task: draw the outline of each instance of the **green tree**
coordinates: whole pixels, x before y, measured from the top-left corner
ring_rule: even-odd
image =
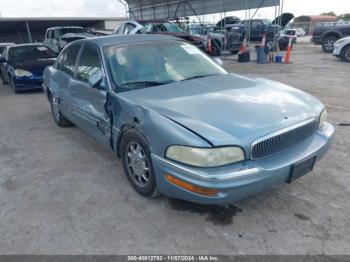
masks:
[[[326,12],[319,14],[322,15],[333,16],[337,16],[335,12],[331,11],[332,12]]]
[[[346,13],[346,14],[339,15],[337,18],[340,20],[349,21],[350,21],[350,13]]]

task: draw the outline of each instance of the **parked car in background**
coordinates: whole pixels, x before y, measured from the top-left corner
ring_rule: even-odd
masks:
[[[3,53],[7,46],[11,46],[15,44],[13,43],[0,43],[0,58],[3,54]]]
[[[86,38],[95,37],[101,35],[92,31],[89,29],[81,27],[73,26],[65,26],[63,27],[56,27],[48,28],[46,31],[45,38],[43,43],[57,53],[58,53],[69,43],[73,41]]]
[[[9,83],[15,93],[26,90],[41,89],[43,72],[46,66],[54,64],[57,55],[49,48],[41,44],[22,44],[18,45],[8,46],[4,52],[4,56],[0,58],[1,68],[1,75],[3,83]]]
[[[350,36],[350,25],[335,25],[337,26],[325,27],[318,27],[313,30],[312,35],[311,41],[315,44],[323,45],[322,46],[322,48],[324,52],[328,53],[332,53],[334,49],[334,43],[338,40],[346,36]]]
[[[235,26],[241,22],[241,19],[237,17],[233,16],[229,16],[224,18],[218,22],[217,22],[216,26],[222,29],[227,29],[225,30],[230,31],[233,26]]]
[[[63,127],[73,123],[83,129],[101,143],[110,148],[121,158],[127,178],[136,191],[145,197],[153,197],[160,193],[173,198],[202,203],[227,203],[240,199],[285,182],[289,183],[311,171],[316,163],[324,154],[331,143],[334,130],[333,126],[326,122],[326,111],[323,104],[311,95],[280,83],[260,78],[250,78],[228,73],[200,50],[182,39],[163,35],[148,35],[136,34],[79,40],[67,45],[58,58],[56,64],[45,69],[43,86],[51,105],[53,118],[58,126]]]
[[[295,45],[297,42],[297,34],[295,29],[285,29],[281,31],[280,34],[282,36],[286,35],[286,36],[290,37],[291,35],[292,39],[292,41]]]
[[[293,14],[288,13],[284,13],[272,22],[266,19],[260,19],[244,20],[239,24],[233,27],[232,27],[231,31],[238,32],[242,34],[242,38],[246,36],[246,30],[249,29],[249,39],[253,41],[261,41],[264,34],[266,34],[267,41],[273,40],[278,33],[294,18]]]
[[[6,48],[9,46],[11,46],[15,44],[13,43],[0,43],[0,58],[4,56]],[[0,63],[0,78],[3,82],[4,76],[3,78],[4,64],[2,63]]]
[[[121,35],[125,35],[132,34],[130,35],[137,34],[145,34],[147,33],[143,25],[139,24],[138,22],[132,21],[127,21],[120,23],[117,27],[113,32],[114,34]]]
[[[306,34],[305,30],[302,28],[293,28],[296,32],[296,35],[299,37],[307,35]]]
[[[207,51],[207,47],[206,47],[202,38],[187,33],[178,26],[175,23],[166,21],[150,20],[145,20],[141,21],[138,21],[138,23],[144,26],[146,32],[150,34],[158,34],[174,36],[185,40],[189,42],[205,52]]]
[[[187,24],[186,32],[193,35],[203,38],[204,44],[208,50],[209,38],[211,42],[212,52],[210,53],[214,56],[218,56],[222,54],[223,51],[227,51],[233,53],[238,53],[241,45],[241,36],[239,33],[229,32],[225,30],[221,30],[220,28],[216,26],[199,24],[193,23]]]
[[[334,48],[333,55],[341,59],[346,62],[350,62],[350,36],[348,36],[340,39],[334,43]]]

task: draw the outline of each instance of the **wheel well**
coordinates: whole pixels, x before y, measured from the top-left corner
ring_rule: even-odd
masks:
[[[125,126],[121,126],[123,127],[121,128],[116,140],[116,152],[118,157],[121,157],[120,153],[121,153],[120,151],[121,147],[120,149],[121,142],[126,132],[132,129],[136,129],[133,126],[129,125],[123,125]]]
[[[48,86],[47,89],[47,98],[49,101],[51,96],[51,92]]]
[[[347,48],[350,47],[350,43],[346,45],[341,49],[341,55],[344,51],[346,47]]]
[[[334,36],[332,37],[340,38],[341,37],[339,33],[333,32],[328,32],[330,33],[326,33],[323,37],[323,39],[326,39],[328,37]]]
[[[147,142],[148,144],[148,139],[144,136],[142,132],[140,132],[138,128],[134,126],[127,124],[123,126],[122,126],[121,130],[118,135],[116,142],[116,151],[117,155],[120,159],[121,155],[120,154],[121,146],[120,148],[121,142],[122,140],[125,135],[128,131],[133,130],[135,131],[144,138]]]

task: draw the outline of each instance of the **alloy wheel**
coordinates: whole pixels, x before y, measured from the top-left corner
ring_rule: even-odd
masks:
[[[349,62],[350,62],[350,48],[347,48],[347,49],[344,54],[345,60]]]
[[[325,42],[325,46],[326,50],[331,51],[333,50],[334,44],[334,40],[328,40]]]
[[[52,99],[52,105],[53,115],[56,121],[59,122],[61,117],[61,114],[59,108],[59,101],[57,97],[53,96]]]
[[[147,187],[150,181],[150,166],[146,155],[144,150],[140,144],[136,142],[130,142],[127,147],[127,150],[125,156],[125,161],[127,165],[127,168],[131,178],[135,183],[138,186],[142,188]]]

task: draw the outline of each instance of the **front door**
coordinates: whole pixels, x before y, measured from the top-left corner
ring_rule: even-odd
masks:
[[[71,99],[72,97],[71,113],[79,126],[92,136],[100,143],[106,145],[110,145],[110,128],[111,130],[110,118],[106,110],[107,85],[105,82],[104,71],[98,49],[94,46],[86,43],[81,53],[77,66],[75,78],[71,84],[70,89]]]

